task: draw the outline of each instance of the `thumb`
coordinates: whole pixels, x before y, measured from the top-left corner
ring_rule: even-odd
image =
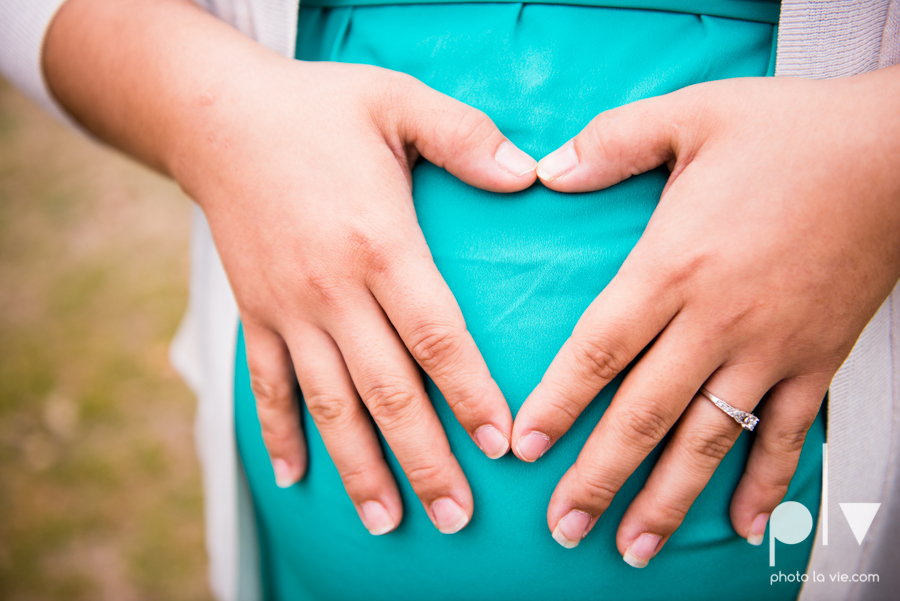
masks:
[[[535,170],[537,162],[505,137],[485,113],[416,81],[406,98],[407,104],[402,114],[401,134],[408,144],[412,144],[422,156],[470,185],[493,192],[512,192],[527,189],[536,179]]]
[[[679,122],[683,113],[680,99],[673,94],[634,102],[597,115],[576,137],[540,160],[536,173],[545,186],[563,192],[583,192],[607,188],[630,177],[653,169],[678,157]]]

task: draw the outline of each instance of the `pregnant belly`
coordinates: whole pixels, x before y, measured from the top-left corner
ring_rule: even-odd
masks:
[[[575,550],[565,550],[552,540],[546,524],[546,507],[555,484],[573,461],[612,397],[618,382],[608,386],[553,449],[535,464],[523,464],[511,455],[491,462],[478,451],[429,380],[426,387],[474,493],[474,518],[462,532],[447,536],[435,531],[387,445],[383,445],[404,497],[405,519],[396,531],[380,538],[369,535],[361,524],[308,414],[303,414],[311,464],[305,480],[288,490],[276,489],[261,441],[241,345],[237,355],[236,406],[238,445],[254,498],[264,561],[264,578],[271,598],[296,599],[639,599],[760,598],[794,598],[798,586],[771,589],[766,549],[750,546],[732,531],[727,508],[752,440],[743,434],[666,548],[646,570],[635,570],[622,562],[615,545],[615,531],[628,503],[645,482],[658,451],[632,476],[586,540]],[[514,4],[421,5],[301,10],[299,59],[370,63],[410,73],[431,86],[484,110],[517,145],[538,158],[562,144],[602,110],[708,79],[766,74],[771,62],[773,27],[762,23],[653,11]],[[564,196],[537,185],[519,194],[501,195],[475,190],[427,162],[413,169],[413,190],[417,214],[436,263],[456,297],[490,370],[515,413],[540,378],[585,308],[609,282],[639,238],[658,201],[667,176],[662,170],[648,173],[601,192]],[[816,423],[788,497],[815,509],[819,495],[817,452],[824,430]],[[811,549],[806,543],[779,551],[779,570],[804,570]]]

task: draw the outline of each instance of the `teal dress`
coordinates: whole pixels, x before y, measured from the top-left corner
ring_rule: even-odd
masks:
[[[552,540],[545,518],[551,493],[607,407],[619,381],[604,389],[571,429],[538,463],[526,465],[510,454],[495,462],[484,457],[459,425],[431,380],[426,387],[475,496],[472,522],[458,534],[444,535],[435,530],[383,439],[386,456],[400,486],[406,513],[396,532],[375,537],[364,529],[309,415],[303,410],[303,425],[309,445],[309,470],[304,480],[284,491],[276,486],[260,433],[241,337],[236,355],[235,403],[237,444],[255,503],[267,600],[380,600],[403,601],[553,599],[602,601],[608,599],[789,599],[797,597],[800,584],[769,585],[768,545],[753,547],[735,533],[729,518],[729,503],[746,461],[754,434],[743,433],[664,550],[642,571],[625,564],[615,546],[615,532],[626,508],[647,479],[663,445],[636,470],[591,533],[575,550],[566,550]],[[612,0],[607,7],[554,4],[489,3],[431,4],[332,1],[308,1],[301,7],[296,58],[370,64],[408,73],[434,88],[486,112],[517,146],[540,158],[572,137],[601,111],[707,80],[773,74],[778,3],[740,0],[651,0],[630,5]],[[565,196],[538,184],[520,193],[503,195],[476,190],[423,160],[413,170],[413,196],[420,223],[436,263],[455,296],[490,369],[515,415],[588,305],[610,281],[646,227],[668,176],[661,168],[603,191]],[[812,428],[786,499],[803,503],[818,517],[824,427],[821,417]],[[813,537],[798,545],[778,545],[778,571],[805,571]]]

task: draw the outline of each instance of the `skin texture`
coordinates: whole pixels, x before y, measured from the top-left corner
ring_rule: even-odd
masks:
[[[535,182],[535,161],[511,145],[484,114],[437,92],[410,77],[375,67],[294,61],[272,53],[184,0],[69,0],[56,18],[46,40],[44,69],[52,91],[73,116],[98,137],[174,178],[204,210],[237,301],[245,332],[249,367],[263,433],[278,484],[288,486],[302,477],[307,461],[294,392],[298,379],[308,407],[366,527],[375,535],[393,530],[403,517],[398,490],[381,452],[374,427],[381,429],[437,529],[453,533],[467,523],[473,512],[472,494],[425,391],[418,366],[432,377],[475,442],[492,458],[506,453],[513,423],[509,408],[469,334],[455,300],[435,266],[418,225],[412,202],[410,168],[421,155],[472,185],[498,192],[517,191]]]
[[[534,431],[557,442],[595,395],[642,352],[574,464],[560,480],[548,506],[548,526],[560,543],[577,544],[603,514],[628,476],[671,429],[673,434],[647,483],[626,512],[617,534],[617,546],[627,562],[643,568],[672,534],[742,430],[738,424],[698,393],[701,386],[743,411],[755,411],[760,418],[746,470],[730,504],[735,531],[759,545],[768,515],[783,498],[797,464],[801,447],[832,378],[868,322],[900,278],[900,66],[865,75],[830,81],[749,78],[706,83],[602,113],[576,137],[540,162],[537,171],[544,185],[564,193],[597,190],[664,164],[671,168],[670,178],[647,229],[613,281],[588,308],[541,381],[515,417],[513,451],[522,459],[534,460],[540,455],[519,442]]]
[[[630,563],[644,566],[665,543],[740,432],[739,426],[697,393],[701,386],[761,419],[746,472],[731,503],[735,530],[751,540],[787,490],[804,438],[833,375],[900,275],[900,109],[900,69],[832,81],[745,79],[703,84],[604,113],[536,170],[544,185],[566,193],[600,189],[665,163],[673,173],[643,238],[608,288],[591,305],[514,422],[468,333],[456,304],[434,266],[415,219],[410,196],[410,166],[420,154],[471,184],[494,191],[522,190],[536,181],[532,161],[516,154],[484,115],[401,75],[372,67],[303,63],[278,57],[182,0],[68,0],[47,35],[45,75],[59,101],[95,135],[176,179],[205,211],[242,313],[252,378],[265,439],[280,481],[287,484],[301,477],[306,462],[293,393],[295,376],[361,517],[373,534],[392,530],[402,517],[398,494],[378,448],[370,416],[383,431],[432,519],[446,532],[458,530],[472,514],[472,495],[423,390],[416,363],[432,376],[473,438],[489,423],[501,436],[489,456],[505,453],[509,438],[520,459],[536,460],[542,445],[519,445],[529,432],[553,445],[600,389],[645,349],[578,459],[560,482],[549,504],[548,524],[558,541],[573,547],[599,518],[625,479],[671,428],[676,430],[657,467],[621,523],[616,544]]]

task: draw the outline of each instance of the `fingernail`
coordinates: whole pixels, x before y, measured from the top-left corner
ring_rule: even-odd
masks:
[[[373,535],[382,535],[394,529],[395,525],[393,519],[383,505],[376,501],[368,501],[361,504],[360,508],[362,520],[367,530]]]
[[[590,514],[579,510],[572,510],[562,518],[559,521],[552,535],[553,539],[565,548],[570,549],[576,547],[586,535],[588,526],[591,520]]]
[[[292,486],[297,480],[294,475],[294,471],[288,462],[282,459],[277,458],[272,460],[272,465],[276,483],[281,488],[286,488]]]
[[[578,163],[578,157],[574,148],[574,141],[571,140],[555,151],[541,159],[537,166],[537,174],[540,179],[547,182],[551,182],[567,174],[577,167]]]
[[[658,545],[662,537],[657,535],[646,533],[642,533],[636,540],[631,543],[623,557],[624,561],[633,567],[638,568],[644,568],[654,556]]]
[[[754,520],[751,526],[749,535],[747,539],[749,543],[755,546],[761,545],[763,541],[766,527],[770,514],[766,513],[760,513]]]
[[[477,443],[483,452],[491,459],[496,459],[504,455],[509,449],[509,440],[499,430],[492,425],[488,424],[480,427],[475,431],[474,436]]]
[[[517,444],[517,453],[522,460],[529,462],[533,462],[540,458],[547,450],[550,444],[550,439],[547,435],[534,431],[521,438]]]
[[[468,516],[462,508],[453,500],[449,498],[442,498],[435,501],[432,505],[432,511],[434,515],[434,521],[436,526],[441,533],[448,534],[455,533],[465,527],[469,520]]]
[[[507,140],[500,144],[494,156],[496,163],[506,172],[519,177],[527,174],[535,170],[537,163],[534,159]]]

